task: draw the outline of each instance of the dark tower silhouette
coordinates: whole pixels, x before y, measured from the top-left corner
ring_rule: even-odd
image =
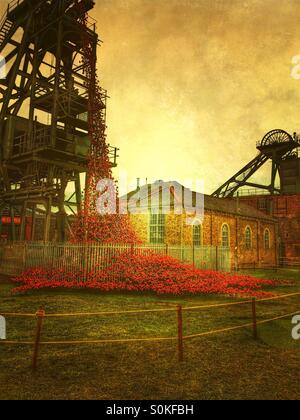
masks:
[[[69,228],[66,207],[75,212],[81,209],[82,193],[79,175],[86,172],[90,145],[88,118],[89,102],[87,72],[84,58],[86,42],[92,47],[96,64],[97,47],[99,40],[96,31],[96,21],[89,17],[87,25],[82,24],[83,16],[94,7],[94,2],[90,0],[15,0],[9,4],[7,10],[0,24],[0,52],[6,61],[6,78],[0,81],[0,220],[3,208],[10,212],[12,227],[12,240],[25,239],[26,217],[32,218],[32,239],[33,239],[36,213],[44,214],[43,239],[47,242],[50,238],[50,226],[54,207],[59,208],[56,213],[57,240],[64,241]],[[21,217],[20,233],[17,239],[14,225],[14,216],[17,212]],[[105,123],[107,93],[102,89],[102,116]],[[66,200],[66,190],[70,182],[75,188],[70,200]],[[116,165],[117,152],[115,148],[111,148],[112,167]]]
[[[257,143],[257,147],[259,154],[250,162],[211,195],[222,198],[229,197],[233,197],[242,187],[248,187],[266,191],[272,194],[295,193],[300,193],[300,162],[297,149],[300,147],[300,140],[295,132],[293,136],[282,130],[273,130],[267,133],[261,141]],[[264,165],[271,160],[272,164],[270,183],[266,185],[250,182],[251,177]],[[276,188],[276,178],[279,173],[280,179],[280,188]],[[289,173],[291,168],[293,168],[293,174]]]

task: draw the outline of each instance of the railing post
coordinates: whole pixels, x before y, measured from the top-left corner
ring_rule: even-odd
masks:
[[[178,305],[177,309],[177,313],[178,331],[178,360],[179,362],[183,362],[183,323],[182,306],[180,305]]]
[[[90,250],[88,248],[90,245],[88,243],[84,243],[84,276],[84,280],[87,281],[88,279],[89,268],[88,259]]]
[[[219,249],[217,245],[216,248],[216,271],[219,271]]]
[[[23,271],[26,270],[27,266],[27,244],[25,241],[23,244],[23,259],[22,264],[23,262],[22,266],[23,264]]]
[[[34,348],[33,361],[32,366],[32,370],[35,371],[36,371],[37,367],[38,358],[40,342],[42,329],[44,317],[45,317],[45,312],[43,308],[41,307],[37,312],[36,314],[37,318],[37,325],[35,341]]]
[[[257,322],[257,317],[256,304],[256,300],[254,297],[252,300],[252,310],[253,328],[253,337],[256,341],[258,337]]]
[[[192,262],[194,269],[195,267],[195,244],[193,240],[192,249]]]

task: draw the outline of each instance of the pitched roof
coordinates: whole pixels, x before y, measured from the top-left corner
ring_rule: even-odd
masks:
[[[119,202],[125,205],[132,199],[137,199],[139,202],[139,207],[142,209],[148,209],[150,204],[149,201],[158,203],[159,197],[160,195],[160,207],[170,207],[170,200],[174,201],[174,205],[183,206],[186,212],[194,212],[196,204],[201,202],[204,198],[204,209],[215,212],[237,215],[252,218],[262,219],[272,221],[276,221],[273,217],[266,214],[236,199],[226,198],[218,198],[192,191],[176,181],[167,182],[161,181],[157,181],[152,184],[147,184],[121,197]],[[192,197],[193,208],[182,204],[183,190],[186,197]]]

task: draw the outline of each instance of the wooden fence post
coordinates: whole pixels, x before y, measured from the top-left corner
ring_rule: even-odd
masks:
[[[177,311],[178,330],[178,361],[181,362],[183,361],[183,323],[182,306],[178,304]]]
[[[42,328],[43,324],[43,320],[45,316],[45,312],[43,308],[41,307],[37,312],[36,314],[37,318],[37,325],[35,341],[34,348],[33,360],[32,367],[33,371],[36,371],[37,367],[38,356],[39,352],[39,348],[41,336]]]
[[[257,322],[257,317],[256,304],[256,300],[254,297],[252,300],[252,309],[253,327],[253,336],[256,341],[258,337]]]

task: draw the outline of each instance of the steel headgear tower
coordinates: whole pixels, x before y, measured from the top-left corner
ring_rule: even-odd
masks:
[[[222,198],[233,197],[242,187],[254,188],[260,190],[264,190],[271,194],[281,194],[300,193],[300,162],[297,149],[300,148],[300,140],[295,132],[293,136],[282,130],[273,130],[267,133],[261,141],[257,143],[257,147],[259,154],[250,162],[217,190],[213,194],[213,196]],[[266,185],[250,182],[251,177],[264,165],[271,160],[272,164],[270,183]],[[280,179],[280,188],[276,188],[276,178],[279,173]]]
[[[98,40],[95,20],[83,18],[94,6],[93,0],[16,0],[10,3],[0,25],[0,52],[6,61],[6,78],[0,81],[0,220],[3,207],[9,209],[12,223],[12,240],[25,238],[26,217],[29,213],[33,220],[32,238],[34,238],[34,222],[37,212],[44,214],[44,241],[49,240],[52,209],[57,206],[56,221],[59,242],[65,240],[68,224],[66,206],[74,211],[80,211],[83,192],[80,183],[80,174],[86,172],[91,141],[89,134],[89,78],[95,71]],[[107,93],[101,89],[101,123],[105,129]],[[17,239],[14,226],[14,214],[16,210],[21,216],[20,235]],[[75,191],[70,200],[66,200],[66,189],[70,182],[75,183]],[[116,149],[110,148],[111,165],[115,167],[117,155]],[[93,52],[94,59],[85,59],[84,55],[87,50]],[[87,64],[94,67],[86,69]]]

